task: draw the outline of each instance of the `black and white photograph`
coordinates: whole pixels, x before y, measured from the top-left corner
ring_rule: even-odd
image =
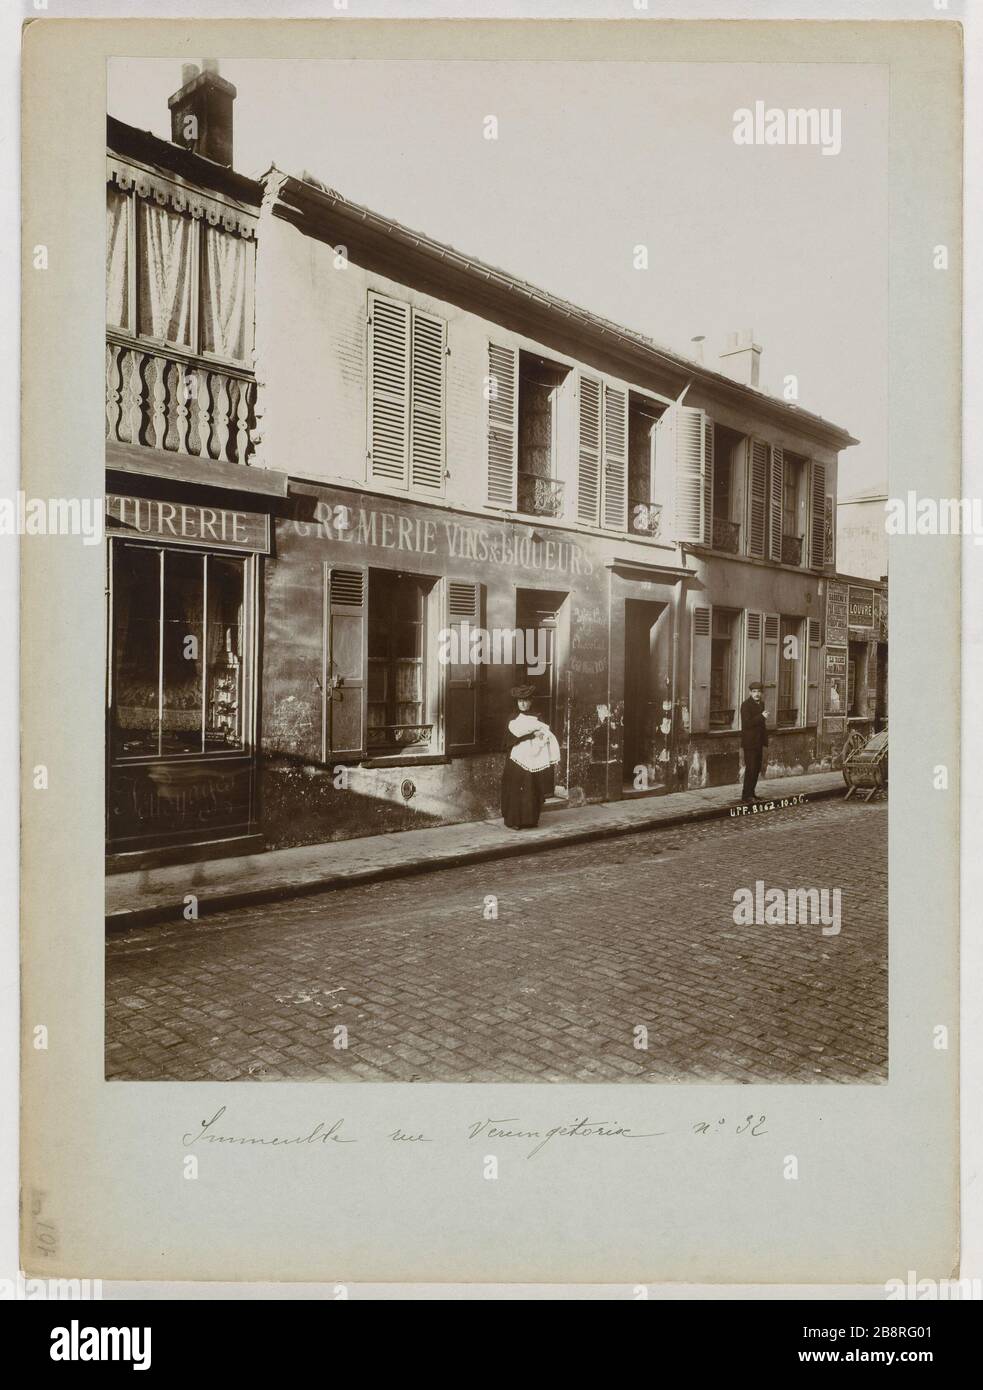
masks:
[[[877,65],[226,58],[107,60],[105,398],[106,587],[105,1076],[108,1081],[535,1082],[885,1084],[888,1070],[888,76]]]

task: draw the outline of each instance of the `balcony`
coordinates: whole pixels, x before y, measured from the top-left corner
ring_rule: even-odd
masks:
[[[106,343],[106,436],[109,441],[145,447],[188,457],[237,464],[248,464],[253,448],[252,432],[255,428],[256,383],[250,371],[199,357],[176,348],[168,348],[109,332]]]
[[[781,728],[796,727],[798,724],[798,709],[793,707],[779,706],[777,713],[777,727]]]
[[[554,517],[559,516],[562,510],[564,484],[560,481],[528,473],[518,472],[517,506],[519,511],[533,516]]]
[[[657,538],[661,531],[663,506],[640,499],[631,499],[629,503],[629,528],[632,533],[642,535],[651,538]]]
[[[731,521],[715,516],[712,522],[712,548],[732,554],[738,554],[740,539],[740,523]]]
[[[802,537],[782,536],[781,559],[783,564],[797,567],[801,566],[802,556]]]
[[[709,722],[711,731],[732,729],[734,722],[735,708],[712,707],[710,711]]]

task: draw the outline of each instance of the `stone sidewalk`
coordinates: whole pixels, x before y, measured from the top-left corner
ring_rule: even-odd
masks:
[[[737,803],[737,784],[588,806],[548,810],[537,828],[519,832],[506,829],[500,819],[414,830],[265,852],[260,854],[148,869],[106,877],[106,926],[116,932],[147,923],[182,919],[187,894],[198,897],[198,915],[364,883],[402,877],[439,868],[498,859],[636,832],[726,817]],[[846,794],[840,771],[760,781],[758,794],[777,801],[803,796],[809,801]]]

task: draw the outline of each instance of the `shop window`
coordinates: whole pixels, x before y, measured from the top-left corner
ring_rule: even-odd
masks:
[[[779,727],[794,727],[802,722],[800,717],[801,705],[803,619],[784,615],[780,619],[780,636],[778,654],[778,686],[777,723]]]
[[[733,728],[739,703],[736,688],[739,666],[740,612],[714,607],[712,613],[710,668],[710,698],[709,723],[711,731]]]
[[[427,719],[428,684],[427,653],[427,608],[433,580],[381,570],[371,570],[369,577],[368,641],[367,743],[370,750],[398,751],[408,747],[430,746],[434,731],[433,723]]]
[[[114,758],[155,758],[243,750],[245,743],[244,714],[243,649],[246,560],[180,549],[114,543],[112,589],[113,624],[111,745]]]

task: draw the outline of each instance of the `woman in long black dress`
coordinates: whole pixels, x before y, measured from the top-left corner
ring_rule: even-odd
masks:
[[[521,684],[510,691],[517,704],[517,713],[507,726],[504,751],[506,755],[502,781],[502,815],[507,828],[518,829],[537,827],[544,799],[553,792],[554,770],[559,761],[559,751],[556,739],[547,725],[530,714],[535,687]]]

